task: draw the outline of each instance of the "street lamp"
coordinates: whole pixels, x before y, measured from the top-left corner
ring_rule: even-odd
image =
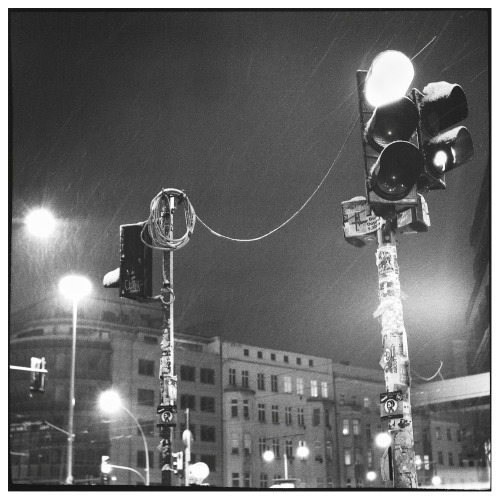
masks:
[[[99,400],[99,405],[104,412],[109,413],[113,413],[121,409],[125,411],[135,422],[141,434],[143,441],[145,450],[146,472],[146,478],[145,483],[148,487],[150,482],[149,463],[149,454],[148,445],[142,427],[137,419],[122,403],[119,394],[112,390],[109,390],[102,393]]]
[[[297,450],[297,455],[301,460],[305,460],[309,454],[309,450],[305,444],[306,443],[301,441]],[[267,462],[272,462],[275,457],[273,450],[267,450],[263,452],[262,458]],[[283,455],[284,461],[284,479],[287,480],[288,478],[288,458],[285,451]]]
[[[32,211],[26,216],[25,221],[26,226],[29,232],[33,235],[42,238],[48,237],[53,231],[57,223],[54,217],[51,212],[44,208],[40,208]]]
[[[73,441],[74,439],[73,428],[75,397],[75,373],[76,351],[77,305],[78,307],[78,300],[83,298],[89,294],[92,288],[89,280],[85,277],[73,275],[68,275],[60,280],[59,287],[61,294],[67,298],[72,300],[73,304],[73,319],[72,342],[71,364],[70,385],[69,407],[68,418],[68,438],[67,461],[67,473],[66,484],[73,484],[72,463],[73,465]]]

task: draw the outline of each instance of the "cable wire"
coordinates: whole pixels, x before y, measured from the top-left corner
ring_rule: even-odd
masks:
[[[297,216],[301,212],[314,196],[323,184],[338,160],[353,132],[357,124],[359,117],[357,117],[352,126],[344,142],[337,155],[322,180],[313,192],[296,212],[279,226],[265,234],[254,238],[244,239],[230,237],[217,232],[209,227],[197,214],[196,216],[202,225],[206,227],[210,232],[216,236],[232,241],[239,242],[252,242],[260,240],[276,232],[287,224]]]

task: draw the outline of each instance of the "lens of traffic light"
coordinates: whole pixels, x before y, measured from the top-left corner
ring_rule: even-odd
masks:
[[[396,201],[405,198],[410,192],[422,170],[424,165],[424,159],[418,148],[411,143],[406,141],[395,141],[388,145],[382,152],[370,172],[370,181],[371,187],[376,194],[385,200]]]
[[[404,97],[392,103],[377,108],[373,114],[367,125],[365,137],[370,146],[377,151],[382,151],[386,146],[395,141],[408,141],[415,131],[418,124],[419,116],[417,108],[411,99]]]

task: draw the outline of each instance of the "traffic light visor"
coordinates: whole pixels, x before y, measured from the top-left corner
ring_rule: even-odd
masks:
[[[434,135],[450,127],[467,118],[468,114],[467,100],[464,92],[461,86],[457,84],[452,84],[445,82],[434,82],[428,84],[423,90],[423,96],[420,103],[420,107],[422,124],[425,129],[430,135]]]
[[[387,200],[396,201],[401,200],[407,196],[416,182],[423,169],[424,163],[424,159],[419,149],[410,142],[402,141],[395,141],[387,146],[382,152],[370,172],[370,186],[375,193],[382,198]]]
[[[403,97],[390,104],[376,108],[366,127],[365,138],[369,145],[378,152],[382,151],[386,146],[395,141],[408,141],[415,131],[418,124],[419,117],[418,110],[412,100],[406,97]]]

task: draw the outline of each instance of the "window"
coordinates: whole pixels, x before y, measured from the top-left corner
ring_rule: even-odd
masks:
[[[239,473],[235,472],[233,472],[232,475],[232,487],[239,487]]]
[[[138,450],[137,453],[137,467],[142,468],[146,468],[146,455],[144,450]],[[154,466],[153,459],[154,461],[154,456],[153,451],[149,451],[148,454],[149,464],[149,468],[153,468]]]
[[[181,423],[179,426],[179,439],[182,439],[182,435],[184,431],[185,429],[186,431],[186,425],[185,423]],[[189,429],[190,430],[193,437],[193,440],[196,440],[196,427],[194,424],[190,424]],[[191,461],[194,462],[194,460]]]
[[[267,488],[268,480],[268,475],[265,473],[261,473],[260,476],[260,488],[262,489]]]
[[[285,407],[285,424],[288,425],[292,425],[292,409],[290,406],[286,406],[288,407]]]
[[[371,440],[372,435],[371,432],[371,425],[370,423],[366,423],[366,427],[365,431],[366,435],[366,438],[368,441]]]
[[[250,456],[251,454],[251,435],[249,434],[244,434],[244,452],[245,456]]]
[[[324,419],[325,425],[327,428],[331,428],[330,415],[330,410],[325,408],[324,413]]]
[[[272,423],[277,424],[279,424],[279,418],[278,405],[272,405]]]
[[[200,428],[200,439],[201,441],[210,442],[215,442],[216,440],[215,431],[215,427],[213,426],[201,425]]]
[[[147,406],[151,406],[155,404],[155,393],[153,390],[145,389],[138,389],[138,404],[140,405]]]
[[[291,393],[292,391],[292,380],[290,376],[284,376],[283,380],[284,382],[284,392],[287,393]]]
[[[443,453],[442,451],[438,451],[438,464],[443,465],[444,461],[443,460]]]
[[[243,400],[243,416],[245,419],[249,419],[250,418],[249,411],[249,404],[248,400]]]
[[[288,355],[284,355],[284,363],[289,363],[289,359]]]
[[[297,357],[296,359],[296,363],[297,365],[301,365],[301,358]]]
[[[195,409],[195,396],[193,395],[186,394],[182,394],[180,398],[180,407],[181,409],[185,409],[189,408],[189,409],[194,411]]]
[[[215,385],[215,372],[213,369],[205,368],[201,368],[200,371],[200,383]]]
[[[244,356],[248,357],[249,355],[249,349],[244,349]]]
[[[246,488],[251,488],[251,476],[250,472],[244,472],[244,482],[243,486]]]
[[[200,399],[200,411],[203,412],[215,413],[215,398],[213,397],[207,397],[201,396]]]
[[[297,394],[299,395],[303,395],[304,389],[303,383],[303,379],[301,378],[297,378],[296,380],[296,384]]]
[[[156,345],[158,341],[157,337],[152,336],[148,335],[144,335],[143,340],[145,343],[154,344]]]
[[[344,464],[347,465],[351,465],[352,463],[352,452],[350,448],[344,448]]]
[[[262,359],[263,358],[263,354],[262,351],[258,351],[257,354],[258,359]]]
[[[277,375],[271,375],[271,391],[274,392],[278,392],[278,379]]]
[[[464,466],[463,455],[463,453],[461,452],[459,452],[458,457],[458,465],[460,466]]]
[[[430,464],[429,455],[424,455],[424,469],[426,470],[430,470]]]
[[[180,367],[180,376],[181,380],[195,382],[195,367],[192,366],[182,365]]]
[[[352,487],[351,484],[351,478],[346,478],[346,486],[347,488],[351,488]]]
[[[327,398],[328,396],[328,385],[326,381],[322,381],[321,384],[321,395],[323,398]]]
[[[265,416],[265,404],[263,403],[259,403],[258,406],[258,421],[262,423],[263,423],[266,421]]]
[[[231,402],[231,417],[236,418],[234,417],[238,417],[238,400],[236,399],[232,399]]]
[[[216,471],[216,456],[211,454],[205,455],[202,454],[200,457],[200,461],[205,463],[209,468],[211,473]],[[193,453],[192,455],[191,453],[192,461],[194,463]]]
[[[353,435],[355,436],[359,436],[360,434],[360,423],[359,419],[353,419]]]
[[[313,361],[311,358],[309,361],[309,366],[312,367],[313,367]]]
[[[150,360],[143,359],[139,359],[138,370],[139,375],[152,376],[154,376],[154,361]]]
[[[276,361],[276,357],[275,353],[271,353],[270,358],[272,361]]]
[[[293,457],[293,446],[292,441],[291,439],[287,439],[285,442],[285,453],[287,457],[287,459],[289,459]]]
[[[364,397],[363,402],[363,404],[365,408],[369,408],[370,406],[370,398],[368,397]]]
[[[257,376],[258,390],[265,390],[265,375],[262,373],[258,373]]]
[[[344,404],[345,406],[345,394],[342,394],[342,392],[339,396],[339,404],[343,406]]]
[[[229,385],[235,386],[236,384],[236,369],[233,368],[229,368]]]
[[[345,437],[346,436],[350,435],[350,430],[349,419],[343,419],[342,422],[342,433]]]
[[[238,433],[234,433],[232,434],[231,443],[231,454],[239,454],[239,437]]]
[[[313,410],[312,421],[312,425],[315,426],[319,426],[320,424],[320,408],[314,408]]]
[[[362,464],[363,461],[362,456],[362,452],[361,448],[355,448],[355,464],[357,465]]]
[[[448,454],[448,464],[449,466],[453,466],[454,465],[453,454],[454,453],[450,452]]]
[[[457,429],[456,434],[456,440],[459,442],[461,442],[462,438],[461,430],[459,429]]]
[[[448,428],[446,430],[447,435],[447,439],[448,441],[452,441],[452,437],[451,430],[452,429]]]
[[[247,388],[249,387],[249,373],[247,370],[243,370],[242,373],[242,387]]]
[[[318,397],[318,385],[316,380],[311,380],[311,397]]]
[[[280,458],[280,453],[279,438],[273,438],[272,445],[272,450],[274,454],[275,458]]]
[[[261,437],[260,439],[259,437],[259,456],[262,458],[263,455],[266,450],[266,439]]]
[[[367,466],[369,469],[373,468],[373,454],[372,449],[368,448],[367,451]]]
[[[435,429],[436,437],[437,440],[441,440],[441,431],[440,427],[436,427]]]
[[[321,488],[321,490],[324,486],[323,485],[323,478],[319,477],[317,478],[316,479],[316,486],[317,488]]]
[[[304,419],[304,408],[298,408],[298,425],[303,427],[305,426]]]

